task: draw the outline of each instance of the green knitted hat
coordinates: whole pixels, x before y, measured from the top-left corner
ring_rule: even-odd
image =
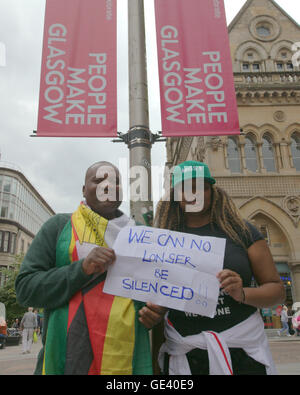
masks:
[[[175,187],[179,183],[194,178],[203,177],[205,182],[206,181],[211,184],[215,184],[215,179],[211,177],[210,171],[207,165],[204,163],[196,161],[185,161],[175,166],[172,176],[172,187]]]

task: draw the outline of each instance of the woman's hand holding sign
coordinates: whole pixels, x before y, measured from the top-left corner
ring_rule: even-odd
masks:
[[[100,247],[95,247],[87,256],[84,260],[82,264],[82,268],[86,275],[90,275],[96,273],[103,273],[107,270],[108,266],[114,262],[116,258],[114,250],[110,248]]]
[[[139,311],[139,316],[140,314],[139,320],[147,329],[151,329],[155,326],[161,322],[167,310],[167,308],[153,304],[149,302],[140,310]]]
[[[244,303],[245,301],[245,292],[244,294],[242,279],[239,274],[233,271],[226,269],[217,274],[217,278],[219,279],[220,283],[220,288],[221,288],[229,295],[235,300],[240,303]]]

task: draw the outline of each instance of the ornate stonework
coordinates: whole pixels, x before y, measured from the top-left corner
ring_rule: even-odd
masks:
[[[300,217],[300,193],[299,196],[288,196],[283,199],[283,207],[288,214],[293,220],[296,226],[298,224]]]
[[[251,20],[249,24],[249,30],[253,38],[257,40],[265,42],[268,41],[273,41],[278,37],[281,32],[281,27],[274,17],[267,15],[259,15]]]
[[[240,136],[203,137],[199,146],[198,138],[178,139],[170,161],[174,164],[187,159],[204,160],[208,165],[219,186],[223,187],[232,197],[245,218],[255,221],[258,227],[264,226],[268,231],[270,249],[275,262],[300,262],[300,169],[295,167],[294,157],[300,136],[299,106],[300,102],[300,68],[292,63],[292,44],[300,40],[300,28],[291,17],[284,12],[273,0],[248,0],[229,26],[229,35],[240,124],[243,132]],[[300,275],[295,272],[295,265],[290,265],[293,277],[293,296],[300,301]],[[249,153],[252,149],[255,154],[249,162]],[[254,159],[256,168],[250,166]],[[249,149],[249,137],[253,145]],[[237,160],[240,166],[234,166]],[[292,134],[297,137],[292,140]],[[231,152],[232,158],[229,154],[229,147]]]
[[[286,115],[284,111],[278,110],[280,111],[276,111],[274,114],[274,120],[278,122],[284,122],[286,119]]]

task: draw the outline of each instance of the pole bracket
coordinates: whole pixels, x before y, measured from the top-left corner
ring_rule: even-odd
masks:
[[[156,142],[165,142],[167,138],[162,138],[162,134],[160,131],[156,134],[153,134],[147,127],[143,126],[134,126],[126,133],[117,132],[118,138],[111,141],[117,143],[124,143],[130,148],[138,146],[147,146],[152,145]]]

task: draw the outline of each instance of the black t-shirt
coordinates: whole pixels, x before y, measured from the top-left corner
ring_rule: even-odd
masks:
[[[223,291],[221,290],[219,296],[217,308],[214,318],[210,318],[195,314],[174,310],[170,310],[168,317],[170,321],[178,332],[183,336],[193,335],[208,330],[219,332],[230,328],[246,319],[257,310],[256,308],[245,304],[241,304],[237,302]],[[224,269],[229,269],[240,274],[244,287],[250,287],[253,274],[246,250],[231,239],[216,225],[209,224],[199,228],[186,228],[184,232],[204,236],[208,236],[226,238],[226,243],[224,259]],[[246,222],[252,236],[253,237],[243,240],[248,249],[254,242],[264,239],[258,230],[251,224]]]

